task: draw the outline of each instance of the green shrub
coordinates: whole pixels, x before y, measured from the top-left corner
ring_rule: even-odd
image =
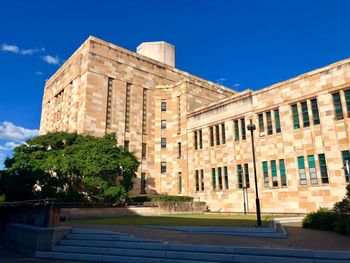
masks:
[[[350,229],[350,216],[341,215],[337,215],[337,219],[335,223],[335,231],[339,233],[340,234],[347,235],[349,233]]]
[[[4,194],[2,195],[0,195],[0,203],[5,201],[6,198]]]
[[[335,228],[335,224],[337,220],[337,215],[327,208],[320,208],[318,211],[310,213],[304,218],[303,223],[303,227],[306,228],[310,228],[320,230],[324,230],[333,231]]]
[[[135,203],[154,202],[191,202],[193,201],[193,197],[187,196],[181,196],[163,195],[154,195],[152,196],[142,196],[130,197],[129,199],[129,203]]]

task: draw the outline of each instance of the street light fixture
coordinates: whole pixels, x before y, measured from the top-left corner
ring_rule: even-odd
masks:
[[[250,120],[250,124],[248,124],[247,128],[251,133],[252,148],[253,160],[254,176],[255,184],[256,200],[256,204],[257,222],[257,227],[261,227],[261,219],[260,202],[258,192],[257,176],[256,171],[256,165],[255,152],[254,139],[254,135],[253,133],[256,128],[255,124],[253,124],[251,118]]]

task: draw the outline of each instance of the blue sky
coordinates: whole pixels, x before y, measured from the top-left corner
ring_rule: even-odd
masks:
[[[350,6],[350,0],[327,1],[323,0],[263,1],[251,1],[159,0],[121,0],[117,1],[107,0],[93,0],[15,1],[1,1],[0,18],[0,164],[5,156],[11,153],[11,148],[36,134],[40,123],[41,103],[45,82],[90,34],[134,51],[137,45],[145,41],[155,41],[164,40],[176,46],[178,68],[199,76],[238,90],[249,88],[256,90],[350,56],[350,21],[348,13]]]

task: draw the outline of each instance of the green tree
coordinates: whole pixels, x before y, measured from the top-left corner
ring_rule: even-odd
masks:
[[[60,201],[93,201],[120,202],[126,198],[133,185],[133,179],[139,164],[134,154],[117,145],[114,132],[103,137],[95,137],[87,135],[81,135],[74,133],[57,132],[36,137],[15,148],[13,156],[5,161],[6,170],[2,172],[0,188],[0,195],[5,194],[7,201],[43,198],[55,198]]]

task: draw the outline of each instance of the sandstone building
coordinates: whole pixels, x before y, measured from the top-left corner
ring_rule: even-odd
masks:
[[[118,143],[134,152],[141,162],[133,194],[162,193],[194,196],[197,200],[206,201],[211,211],[243,211],[244,204],[249,211],[255,211],[255,196],[250,132],[246,128],[250,120],[257,126],[254,136],[256,150],[258,182],[262,212],[309,212],[321,207],[329,207],[344,196],[347,180],[344,162],[350,158],[350,58],[257,91],[248,90],[238,92],[179,70],[175,66],[175,47],[164,42],[142,43],[135,53],[91,36],[78,49],[46,83],[43,100],[40,133],[44,134],[51,131],[63,131],[93,134],[99,136],[109,132],[116,132]]]

